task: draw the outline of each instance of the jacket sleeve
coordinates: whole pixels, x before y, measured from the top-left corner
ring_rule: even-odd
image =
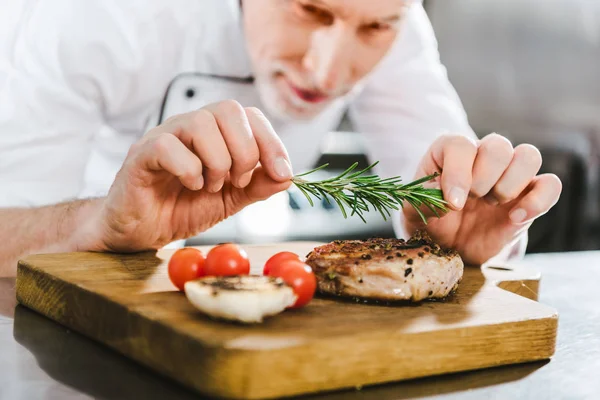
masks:
[[[103,7],[97,2],[78,2],[58,0],[54,2],[21,2],[19,9],[13,8],[15,20],[11,25],[10,33],[1,44],[5,56],[0,65],[0,207],[27,206],[39,206],[76,198],[82,189],[85,168],[90,155],[91,143],[95,136],[109,128],[104,121],[108,106],[107,97],[115,98],[116,76],[123,67],[124,60],[115,58],[115,51],[107,49],[106,42],[127,44],[117,19],[111,27],[110,7]],[[126,88],[126,73],[120,87]]]
[[[413,179],[419,162],[435,139],[445,133],[460,134],[477,139],[476,135],[470,126],[464,109],[456,92],[449,81],[445,68],[441,63],[434,32],[430,22],[420,2],[416,2],[409,10],[401,30],[391,50],[368,78],[363,89],[349,109],[349,116],[355,128],[365,136],[368,155],[372,161],[380,161],[378,173],[384,176],[401,176],[406,183]],[[393,220],[395,233],[399,237],[406,237],[401,220],[402,215],[399,211]],[[522,254],[523,244],[526,238],[509,247],[519,249],[518,254]],[[514,256],[514,251],[506,248],[503,254]]]

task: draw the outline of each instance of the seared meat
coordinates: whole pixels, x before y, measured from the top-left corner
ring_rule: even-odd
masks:
[[[418,232],[407,241],[400,239],[380,239],[336,241],[316,248],[307,255],[306,263],[312,267],[316,275],[320,292],[334,295],[386,301],[403,300],[419,301],[428,298],[443,298],[456,289],[463,275],[463,261],[455,251],[441,248],[424,232]]]

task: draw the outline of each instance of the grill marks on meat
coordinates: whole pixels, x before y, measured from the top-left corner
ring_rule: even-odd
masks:
[[[425,233],[420,231],[408,240],[375,238],[366,240],[357,240],[335,241],[316,248],[308,254],[306,262],[312,267],[317,277],[319,292],[338,296],[387,301],[404,300],[419,301],[429,298],[443,298],[456,289],[462,277],[464,265],[459,255],[454,250],[441,248]]]

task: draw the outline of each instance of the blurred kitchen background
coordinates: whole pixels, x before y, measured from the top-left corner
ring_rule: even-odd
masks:
[[[547,214],[535,222],[530,230],[528,252],[543,252],[600,249],[600,0],[425,0],[424,4],[437,35],[441,57],[468,113],[471,124],[480,137],[494,131],[507,137],[516,145],[523,142],[533,143],[541,150],[544,160],[541,172],[557,173],[563,183],[563,194],[557,205]],[[189,244],[208,244],[234,240],[244,243],[255,243],[288,240],[326,240],[377,236],[390,237],[393,233],[391,222],[386,222],[376,213],[369,215],[367,225],[358,218],[344,219],[337,208],[324,202],[311,207],[299,192],[293,189],[271,202],[259,205],[191,240]],[[351,165],[355,161],[367,166],[360,137],[352,132],[352,127],[346,120],[337,132],[331,133],[322,144],[322,156],[317,165],[329,162],[333,172]]]

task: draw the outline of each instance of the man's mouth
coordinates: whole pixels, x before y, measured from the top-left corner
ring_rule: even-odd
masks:
[[[314,104],[323,102],[329,99],[329,96],[319,91],[310,90],[301,88],[286,80],[288,84],[292,90],[299,98],[308,103],[312,103]]]

